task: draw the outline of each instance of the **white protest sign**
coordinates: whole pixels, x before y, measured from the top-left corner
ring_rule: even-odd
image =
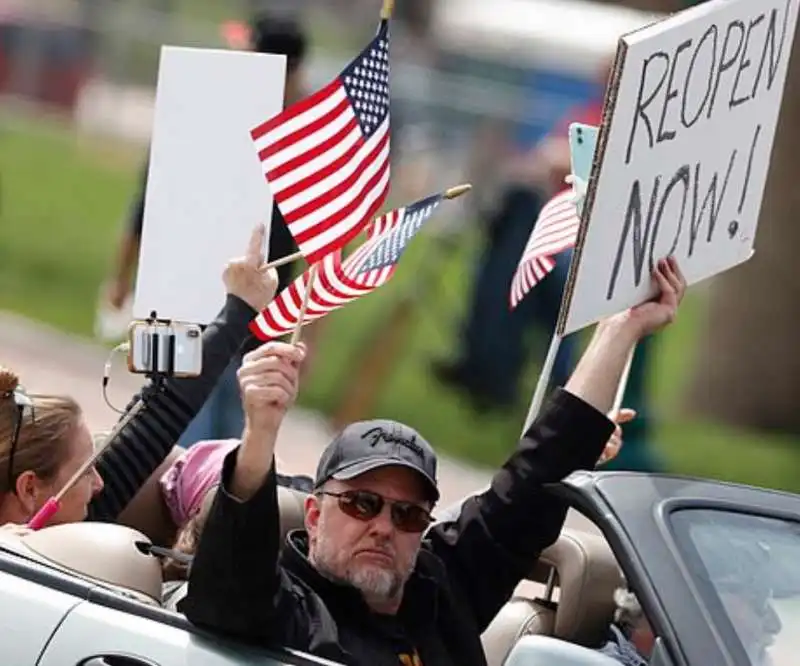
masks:
[[[656,261],[674,253],[690,285],[746,261],[751,257],[796,25],[799,0],[716,0],[685,11],[621,38],[606,103],[606,115],[597,141],[598,161],[593,169],[558,329],[559,334],[567,334],[654,297],[657,289],[650,275]]]
[[[221,276],[227,261],[244,254],[253,227],[260,223],[270,226],[273,200],[250,136],[251,129],[282,110],[285,79],[285,55],[164,46],[161,51],[143,230],[133,311],[134,318],[146,318],[155,310],[159,318],[203,324],[211,322],[224,302],[225,292]]]

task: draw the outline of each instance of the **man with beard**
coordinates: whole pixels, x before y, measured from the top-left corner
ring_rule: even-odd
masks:
[[[628,355],[638,341],[672,322],[686,285],[674,259],[659,261],[654,276],[661,293],[656,299],[600,323],[585,354],[565,389],[556,390],[503,468],[496,473],[488,490],[466,501],[456,519],[436,525],[425,534],[438,496],[435,451],[416,431],[400,423],[382,420],[350,424],[325,450],[318,465],[312,494],[305,499],[305,529],[291,532],[281,545],[274,450],[280,423],[295,397],[305,349],[272,341],[247,355],[238,374],[247,420],[240,447],[226,455],[219,488],[192,564],[188,593],[178,608],[195,624],[239,639],[296,649],[345,664],[362,665],[486,666],[480,635],[531,568],[540,552],[557,539],[566,516],[566,504],[543,487],[581,469],[593,469],[615,427],[607,417]]]

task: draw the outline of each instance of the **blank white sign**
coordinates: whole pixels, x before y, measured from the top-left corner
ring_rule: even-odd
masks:
[[[272,200],[249,130],[282,111],[285,80],[285,56],[271,54],[164,46],[161,51],[143,229],[133,311],[134,318],[146,318],[155,310],[159,318],[203,324],[211,322],[224,302],[225,291],[221,275],[228,260],[244,255],[251,232],[256,224],[271,225]]]
[[[689,284],[711,277],[751,258],[797,20],[799,0],[716,0],[684,12],[621,38],[622,68],[607,104],[612,114],[610,124],[602,128],[598,139],[599,171],[590,186],[558,332],[569,333],[652,298],[657,290],[650,273],[656,261],[674,253]]]

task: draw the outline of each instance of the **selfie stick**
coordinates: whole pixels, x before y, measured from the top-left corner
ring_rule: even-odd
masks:
[[[118,435],[138,414],[145,406],[147,397],[161,389],[161,384],[165,376],[172,373],[173,367],[170,354],[168,373],[150,372],[147,376],[151,379],[151,383],[143,388],[141,396],[133,406],[117,423],[101,446],[97,447],[91,457],[79,467],[79,468],[60,490],[53,496],[48,499],[27,524],[28,529],[38,530],[45,526],[59,510],[63,498],[83,476],[87,474],[111,442],[115,440]],[[159,357],[158,350],[158,336],[154,334],[152,338],[153,352],[151,358],[156,364]],[[151,315],[151,321],[156,321],[156,315],[154,311]]]

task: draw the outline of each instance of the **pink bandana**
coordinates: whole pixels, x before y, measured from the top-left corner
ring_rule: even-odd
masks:
[[[214,440],[199,442],[186,450],[161,477],[160,482],[161,491],[172,518],[177,526],[184,526],[199,510],[206,495],[210,489],[219,484],[224,458],[228,453],[239,445],[239,440]]]

